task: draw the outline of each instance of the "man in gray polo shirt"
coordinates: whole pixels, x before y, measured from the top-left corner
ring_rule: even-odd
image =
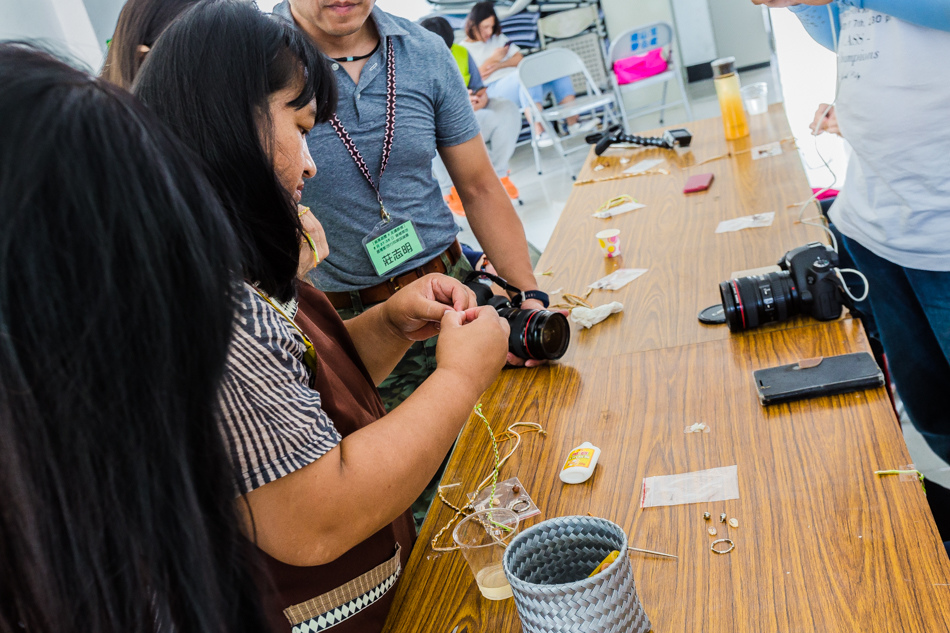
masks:
[[[315,127],[307,139],[318,172],[304,189],[302,203],[310,207],[325,229],[331,253],[317,269],[313,280],[346,319],[389,297],[398,287],[427,272],[443,272],[462,279],[470,269],[456,242],[457,227],[430,169],[437,150],[457,187],[473,231],[499,274],[524,291],[537,291],[522,225],[491,165],[461,75],[442,39],[417,25],[374,8],[374,0],[286,0],[273,10],[308,34],[331,61],[339,89],[338,120]],[[379,389],[390,409],[410,394],[435,367],[435,340],[415,345]],[[541,309],[548,298],[543,293],[528,293],[524,308]],[[388,113],[394,113],[391,149],[385,162]],[[390,79],[394,79],[394,101],[388,100]],[[399,234],[387,232],[397,226],[403,227]],[[521,360],[509,355],[509,361],[521,365]]]

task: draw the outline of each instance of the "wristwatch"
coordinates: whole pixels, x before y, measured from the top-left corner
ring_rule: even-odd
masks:
[[[546,309],[550,305],[548,293],[538,290],[521,291],[522,302],[531,299],[536,300],[541,302]]]

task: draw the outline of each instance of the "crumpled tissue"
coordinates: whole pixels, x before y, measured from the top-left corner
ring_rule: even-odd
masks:
[[[612,314],[621,312],[623,309],[623,304],[615,301],[595,308],[575,307],[571,312],[570,319],[586,328],[590,328],[594,325],[604,320]]]

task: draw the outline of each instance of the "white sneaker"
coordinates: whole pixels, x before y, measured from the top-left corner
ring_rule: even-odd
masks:
[[[601,121],[597,118],[592,118],[592,119],[582,122],[575,123],[568,126],[568,131],[569,135],[574,135],[587,132],[592,131],[599,127]]]
[[[553,146],[553,140],[546,132],[542,132],[537,138],[536,143],[538,148],[545,148]]]

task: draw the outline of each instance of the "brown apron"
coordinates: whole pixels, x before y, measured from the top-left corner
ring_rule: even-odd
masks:
[[[416,535],[411,512],[407,508],[395,521],[330,563],[313,567],[297,567],[280,562],[259,550],[272,581],[270,587],[264,589],[264,606],[273,632],[287,633],[293,631],[308,633],[330,629],[334,633],[370,633],[382,630],[394,593],[393,585],[407,562]],[[362,362],[343,322],[324,294],[305,283],[298,283],[298,310],[294,321],[315,347],[317,368],[313,388],[321,394],[322,407],[343,437],[370,424],[385,415],[383,404],[368,372]]]

